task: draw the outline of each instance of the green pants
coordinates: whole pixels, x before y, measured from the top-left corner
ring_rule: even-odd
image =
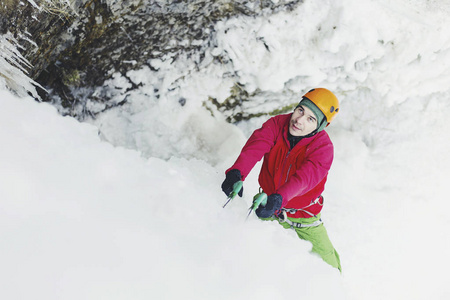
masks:
[[[326,230],[322,222],[322,224],[312,227],[294,228],[297,234],[300,239],[310,241],[313,247],[312,252],[316,253],[321,256],[324,261],[332,266],[336,268],[341,272],[341,267],[340,260],[339,256],[337,252],[334,248],[328,236],[328,235]],[[320,219],[320,213],[318,216],[309,218],[288,218],[290,221],[298,223],[306,224],[310,224]],[[289,230],[291,227],[288,223],[284,222],[280,222],[280,225]],[[261,219],[264,220],[279,220],[276,218],[269,218],[267,219]]]

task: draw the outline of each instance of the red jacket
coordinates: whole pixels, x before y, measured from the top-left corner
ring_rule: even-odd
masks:
[[[287,136],[291,114],[286,114],[273,117],[266,121],[260,129],[255,130],[243,148],[235,163],[226,172],[232,169],[239,169],[244,180],[254,166],[264,155],[264,159],[259,178],[259,183],[264,192],[268,195],[275,193],[281,194],[283,201],[282,207],[298,209],[304,208],[321,195],[333,160],[333,145],[327,133],[322,131],[311,137],[300,140],[291,151]],[[315,204],[305,209],[316,216],[322,209],[322,204]],[[304,212],[298,211],[293,214],[288,213],[288,217],[299,218],[307,218],[312,216]]]

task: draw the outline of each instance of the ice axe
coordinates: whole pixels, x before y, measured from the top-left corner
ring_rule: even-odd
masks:
[[[263,192],[261,192],[254,196],[252,205],[250,206],[247,218],[250,216],[251,212],[256,210],[260,205],[265,206],[267,203],[267,194]]]
[[[228,197],[226,202],[223,206],[223,208],[237,195],[242,188],[243,186],[243,181],[237,181],[233,186],[233,190]]]

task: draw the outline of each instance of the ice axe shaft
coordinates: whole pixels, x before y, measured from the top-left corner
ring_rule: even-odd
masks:
[[[248,213],[247,218],[250,216],[251,212],[256,210],[260,205],[265,206],[267,203],[267,194],[262,192],[254,196],[253,202],[250,208]]]
[[[235,198],[235,197],[239,192],[242,189],[243,185],[243,181],[237,181],[233,186],[233,190],[228,197],[226,202],[223,206],[224,209],[225,207],[231,200]]]

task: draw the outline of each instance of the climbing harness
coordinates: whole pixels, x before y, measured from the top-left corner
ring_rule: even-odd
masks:
[[[324,197],[321,195],[314,200],[312,200],[310,204],[300,209],[288,208],[280,208],[278,215],[276,212],[274,215],[280,223],[285,223],[289,224],[293,228],[298,228],[313,227],[318,226],[323,223],[322,219],[320,218],[314,222],[306,224],[298,222],[294,222],[288,219],[287,213],[295,214],[298,210],[304,212],[308,214],[312,217],[318,217],[305,209],[316,204],[323,206]],[[259,193],[254,196],[252,205],[250,206],[249,211],[247,217],[251,214],[251,212],[257,209],[260,205],[265,206],[267,202],[267,193],[266,195],[260,187]]]
[[[288,219],[286,211],[283,210],[281,214],[277,215],[274,216],[277,217],[280,223],[286,223],[290,225],[292,229],[293,228],[300,228],[313,227],[318,226],[323,223],[322,219],[321,218],[318,220],[312,223],[307,224],[298,222],[294,222]]]
[[[300,228],[313,227],[318,226],[323,223],[323,222],[321,218],[318,220],[312,223],[307,224],[298,222],[294,222],[288,219],[287,214],[288,213],[294,214],[298,211],[300,211],[304,212],[308,214],[312,217],[318,217],[305,209],[309,207],[316,204],[323,206],[323,197],[322,195],[312,201],[309,205],[300,209],[288,208],[282,208],[279,214],[275,214],[274,216],[278,219],[280,223],[285,223],[289,224],[292,228]]]
[[[324,199],[322,195],[320,195],[320,196],[313,200],[309,205],[304,207],[300,209],[288,208],[282,208],[281,210],[285,213],[289,213],[294,214],[298,211],[301,211],[311,216],[312,217],[316,217],[316,215],[315,215],[305,209],[319,203],[320,206],[323,206]]]

